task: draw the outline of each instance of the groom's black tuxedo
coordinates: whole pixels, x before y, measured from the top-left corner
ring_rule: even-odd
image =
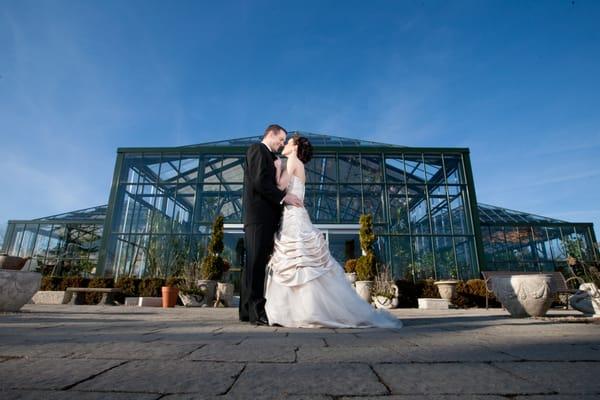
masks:
[[[246,153],[243,200],[243,218],[246,247],[246,261],[242,276],[240,293],[239,320],[254,322],[265,315],[264,283],[266,266],[274,246],[274,236],[278,228],[282,210],[281,201],[285,195],[285,191],[279,190],[276,181],[276,171],[274,165],[275,155],[262,143],[257,143],[250,146]]]

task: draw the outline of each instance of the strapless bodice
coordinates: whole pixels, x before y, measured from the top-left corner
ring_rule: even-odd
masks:
[[[292,176],[288,185],[287,193],[291,193],[299,198],[303,201],[304,200],[305,190],[305,185],[297,176],[293,175]]]

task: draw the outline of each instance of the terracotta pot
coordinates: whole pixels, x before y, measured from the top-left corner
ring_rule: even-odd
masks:
[[[179,289],[175,287],[166,286],[162,286],[162,307],[165,308],[173,307],[176,305],[178,296]]]

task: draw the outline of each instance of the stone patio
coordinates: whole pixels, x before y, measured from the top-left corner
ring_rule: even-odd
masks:
[[[52,305],[26,305],[20,313],[0,314],[0,399],[283,399],[528,399],[593,399],[600,397],[600,321],[583,318],[578,312],[553,310],[546,319],[511,319],[503,310],[429,310],[401,309],[392,311],[406,323],[401,330],[367,329],[293,329],[253,326],[237,322],[237,309],[211,308],[185,309]]]

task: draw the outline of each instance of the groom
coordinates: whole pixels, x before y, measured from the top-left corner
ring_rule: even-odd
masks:
[[[262,142],[251,145],[246,153],[243,200],[243,219],[246,248],[246,263],[242,273],[241,282],[239,312],[239,319],[259,325],[269,325],[265,310],[264,286],[266,267],[274,245],[274,236],[277,231],[282,211],[282,204],[288,204],[301,207],[304,205],[300,199],[292,194],[287,194],[277,187],[275,163],[277,159],[275,153],[283,147],[288,132],[283,127],[274,124],[267,127],[263,135]]]

